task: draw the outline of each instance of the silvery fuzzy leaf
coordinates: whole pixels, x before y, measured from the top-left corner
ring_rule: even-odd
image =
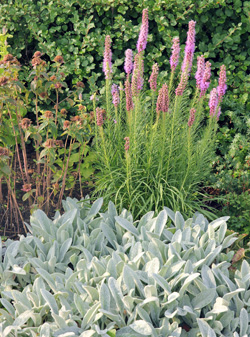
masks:
[[[192,301],[192,305],[195,311],[196,310],[201,309],[204,307],[208,306],[209,304],[211,305],[216,295],[216,291],[215,288],[211,288],[203,291],[195,297]]]
[[[126,265],[125,264],[123,271],[123,280],[128,290],[129,291],[135,289],[135,284],[137,285],[138,289],[143,297],[144,295],[144,290],[141,282],[136,274],[131,268]]]
[[[174,292],[168,295],[167,302],[164,304],[169,304],[176,300],[176,299],[180,297],[180,294],[176,292]]]
[[[209,224],[208,227],[208,231],[207,232],[210,240],[214,240],[215,238],[215,231],[213,226]]]
[[[67,240],[63,242],[62,246],[60,247],[59,258],[59,262],[62,262],[64,259],[66,253],[69,249],[72,243],[72,238],[68,238]]]
[[[55,282],[49,273],[45,270],[41,268],[36,268],[37,271],[41,276],[48,284],[52,290],[56,293],[58,289],[57,288]]]
[[[166,224],[168,218],[167,213],[165,210],[163,210],[158,214],[155,224],[154,232],[160,236],[158,237],[160,237]]]
[[[64,331],[64,329],[67,328],[67,325],[64,318],[59,315],[52,312],[51,316],[52,316],[57,326],[57,327],[62,328],[63,328],[63,333]],[[59,336],[61,334],[62,330],[61,328],[58,333],[59,334],[54,334],[54,336]]]
[[[58,315],[59,313],[57,304],[55,299],[54,296],[45,289],[41,289],[41,293],[44,298],[46,302],[49,306],[53,314],[54,313]]]
[[[176,316],[177,312],[177,309],[173,311],[171,310],[167,310],[164,312],[164,316],[168,318],[168,319],[172,319]]]
[[[177,211],[175,214],[175,217],[174,222],[177,229],[182,229],[182,230],[184,229],[185,221],[183,217],[180,212]]]
[[[139,233],[135,226],[127,220],[119,216],[116,216],[115,219],[116,221],[121,227],[135,235],[137,238],[139,235]]]
[[[145,270],[148,274],[150,278],[151,277],[153,273],[154,274],[158,274],[160,267],[160,262],[158,258],[156,257],[146,263],[145,268]]]
[[[82,327],[84,328],[90,324],[94,319],[95,316],[98,312],[101,306],[99,302],[98,302],[92,306],[86,313],[83,319],[82,323]]]
[[[216,286],[216,282],[212,271],[207,265],[203,265],[201,271],[201,275],[204,285],[208,288],[215,288]]]
[[[242,336],[248,333],[246,332],[249,332],[249,322],[248,313],[245,308],[242,308],[240,312],[240,335]]]
[[[153,332],[152,325],[147,322],[143,320],[138,320],[129,326],[129,327],[135,331],[136,332],[144,336],[152,336]]]
[[[242,278],[243,278],[248,275],[249,275],[250,271],[250,267],[247,261],[245,260],[243,260],[241,266],[241,274]]]
[[[110,293],[109,289],[105,283],[102,283],[100,290],[100,298],[101,308],[107,311],[110,311]]]
[[[236,289],[236,290],[225,294],[223,297],[224,300],[229,302],[232,298],[234,298],[235,295],[241,292],[243,292],[246,290],[243,288],[238,288],[240,289]]]
[[[185,273],[192,274],[194,271],[194,269],[191,261],[189,260],[188,260],[185,265],[183,272]]]
[[[222,243],[225,237],[226,232],[227,230],[227,226],[225,221],[223,224],[222,222],[222,224],[216,234],[217,234],[217,241],[220,245]]]
[[[154,213],[155,212],[151,211],[149,212],[144,215],[143,215],[138,224],[137,228],[139,232],[140,232],[142,228],[146,226],[150,221],[154,215]]]
[[[1,304],[5,307],[9,314],[14,318],[15,316],[15,309],[10,302],[3,298],[0,299]]]
[[[91,330],[84,331],[79,337],[89,337],[93,336],[96,332],[96,331],[91,329]]]
[[[211,265],[214,260],[221,251],[222,250],[222,246],[219,246],[217,247],[210,253],[206,256],[204,263],[209,266],[210,265]]]
[[[165,278],[164,278],[158,274],[153,273],[152,276],[155,280],[156,282],[167,294],[168,296],[171,292],[171,289],[168,283]]]
[[[116,249],[116,244],[115,244],[117,241],[116,237],[113,231],[106,223],[102,222],[101,223],[101,228],[103,232],[103,233],[107,239],[114,249]]]
[[[117,325],[120,326],[125,326],[126,324],[122,316],[118,314],[116,314],[112,312],[101,309],[99,311],[105,316],[107,317],[113,322]]]
[[[237,237],[234,237],[237,235],[234,233],[230,235],[225,238],[222,244],[222,250],[231,246],[237,239]]]
[[[130,250],[129,255],[130,260],[132,260],[137,257],[137,256],[143,252],[143,248],[142,247],[141,242],[136,242],[136,243],[132,245]]]
[[[225,327],[230,326],[230,322],[233,320],[234,316],[234,312],[230,310],[225,312],[221,315],[220,316],[220,321],[224,328],[227,328]]]
[[[34,236],[33,239],[36,245],[42,253],[44,256],[44,258],[47,254],[47,251],[44,244],[41,242],[40,238],[38,238]]]
[[[180,296],[182,297],[187,289],[190,283],[198,277],[200,276],[200,273],[196,273],[192,274],[186,278],[186,279],[181,287],[180,291],[179,292]]]
[[[112,277],[110,277],[108,281],[108,286],[112,295],[115,300],[117,307],[121,314],[122,312],[123,314],[124,308],[123,299],[123,295],[121,290],[119,286],[117,281]]]
[[[212,328],[209,325],[205,320],[201,319],[199,319],[197,318],[198,325],[201,333],[202,335],[202,337],[216,337],[216,335]]]
[[[215,230],[227,221],[230,217],[228,216],[223,216],[225,217],[221,217],[217,219],[216,219],[209,224],[212,225],[214,229]]]
[[[172,221],[175,222],[175,214],[172,210],[167,207],[164,206],[163,209],[165,210]]]
[[[103,204],[103,198],[100,198],[96,200],[92,205],[88,213],[87,217],[85,221],[87,221],[94,217],[100,210]]]
[[[178,229],[174,234],[171,241],[174,243],[175,242],[181,243],[182,239],[182,230]]]
[[[51,336],[50,329],[50,325],[49,323],[45,323],[41,326],[40,327],[40,336],[43,337],[49,337]]]
[[[28,320],[33,311],[32,310],[28,310],[24,312],[17,317],[12,324],[12,327],[18,327],[18,328],[25,324]]]
[[[229,303],[229,302],[220,297],[217,297],[215,303],[213,307],[213,308],[214,309],[209,312],[215,314],[220,314],[224,312],[228,311]]]
[[[145,310],[139,305],[137,305],[136,308],[137,313],[140,317],[143,320],[151,324],[152,324],[151,318],[150,317],[146,310]]]

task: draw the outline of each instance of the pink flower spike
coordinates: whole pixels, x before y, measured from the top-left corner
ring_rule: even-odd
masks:
[[[190,128],[193,124],[194,123],[196,110],[193,108],[190,110],[190,115],[188,123],[188,125]]]
[[[147,42],[148,32],[148,9],[144,9],[142,15],[142,23],[141,27],[137,44],[137,48],[138,52],[139,53],[144,50],[145,50]]]
[[[219,101],[221,101],[225,93],[227,88],[226,81],[226,69],[225,65],[223,65],[220,67],[219,84],[217,88],[218,96]]]
[[[197,57],[197,71],[195,76],[196,82],[196,87],[200,89],[201,90],[202,83],[204,75],[205,67],[205,60],[203,55]]]
[[[206,62],[205,67],[204,75],[201,82],[201,88],[200,97],[204,96],[206,92],[209,87],[210,83],[211,71],[211,64],[210,62]]]
[[[133,66],[133,51],[131,49],[127,49],[125,52],[125,60],[124,69],[126,73],[126,74],[130,74],[132,72]]]
[[[112,64],[111,59],[112,61],[111,43],[111,39],[109,35],[107,35],[105,39],[105,48],[104,52],[103,69],[104,74],[105,72],[105,77],[106,79],[110,79],[111,78],[112,68]]]
[[[165,112],[167,112],[169,108],[169,99],[168,86],[165,84],[163,84],[161,90],[160,88],[159,93],[156,106],[156,111],[159,115],[160,111]]]
[[[112,86],[111,92],[113,97],[113,101],[112,101],[115,107],[117,107],[120,101],[119,96],[119,92],[118,85],[114,84]]]
[[[125,147],[125,152],[128,152],[129,148],[129,144],[130,146],[129,141],[129,137],[126,137],[124,138],[125,142],[124,149]]]
[[[97,107],[96,110],[96,122],[97,126],[102,126],[103,124],[103,110]]]
[[[131,86],[129,80],[129,79],[128,77],[125,83],[125,87],[126,101],[126,109],[128,112],[132,110],[133,110],[134,107],[132,97]]]
[[[172,50],[172,54],[170,58],[170,66],[172,71],[176,71],[175,70],[179,62],[180,47],[179,43],[179,39],[180,38],[177,37],[173,38],[173,44],[171,48]]]
[[[217,107],[218,105],[218,100],[217,89],[215,88],[213,89],[212,90],[210,94],[209,104],[210,112],[210,116],[215,116]]]
[[[141,55],[136,53],[135,58],[133,71],[132,78],[132,85],[131,83],[132,94],[134,97],[138,97],[139,94],[143,87],[143,74],[144,68],[143,59],[141,58],[140,70],[139,67],[139,59]]]
[[[150,87],[152,91],[156,91],[157,89],[157,77],[159,72],[159,68],[157,63],[155,63],[152,67],[152,71],[151,75],[149,79]]]
[[[195,47],[195,26],[196,22],[192,20],[192,21],[189,22],[189,29],[187,34],[187,38],[186,42],[184,59],[182,65],[182,72],[188,72],[189,75],[192,67],[192,64]]]

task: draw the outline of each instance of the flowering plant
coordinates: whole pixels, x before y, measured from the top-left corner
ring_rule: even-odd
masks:
[[[226,72],[225,65],[221,66],[218,87],[211,90],[209,102],[207,98],[211,80],[211,64],[202,56],[197,56],[196,89],[191,100],[187,94],[191,90],[188,85],[192,72],[195,47],[195,21],[190,21],[182,64],[180,64],[180,44],[178,36],[173,39],[172,54],[170,60],[170,79],[160,77],[162,83],[158,83],[159,68],[157,64],[153,64],[152,73],[148,81],[151,89],[146,91],[146,82],[143,75],[144,67],[144,55],[147,43],[148,29],[148,9],[143,9],[142,23],[137,44],[137,51],[126,50],[124,66],[126,77],[124,85],[125,89],[125,96],[123,100],[123,90],[112,82],[112,63],[111,38],[106,36],[103,68],[106,78],[106,101],[104,107],[94,101],[94,107],[96,123],[96,148],[99,153],[97,166],[101,173],[98,177],[96,194],[105,190],[106,199],[112,198],[118,206],[131,209],[138,216],[146,210],[152,209],[157,210],[165,205],[175,210],[181,210],[188,213],[202,206],[201,195],[198,191],[206,177],[210,172],[210,165],[214,152],[214,142],[217,123],[221,112],[220,107],[226,88]],[[105,119],[102,117],[105,110]],[[210,111],[208,115],[208,106]]]

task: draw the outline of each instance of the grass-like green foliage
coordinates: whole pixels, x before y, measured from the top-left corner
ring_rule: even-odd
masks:
[[[132,214],[125,209],[118,215],[114,204],[110,201],[107,211],[100,213],[102,199],[97,200],[92,206],[87,199],[79,201],[68,198],[63,203],[65,211],[61,216],[57,211],[54,220],[50,220],[42,211],[38,210],[32,215],[29,228],[31,233],[27,237],[21,236],[20,241],[7,240],[3,245],[0,240],[0,332],[2,337],[47,336],[64,336],[97,337],[104,336],[141,337],[145,336],[206,337],[245,337],[250,335],[249,306],[250,265],[243,258],[245,252],[243,248],[235,252],[229,250],[238,237],[227,231],[226,216],[210,223],[199,213],[185,221],[179,212],[175,213],[165,206],[156,218],[153,212],[146,213],[139,221],[134,222]]]
[[[111,102],[111,78],[107,79],[106,83],[104,104],[94,100],[94,110],[97,105],[106,109],[103,113],[103,125],[98,125],[98,107],[96,111],[96,134],[97,168],[101,171],[97,177],[95,194],[105,195],[105,200],[112,200],[121,210],[124,206],[138,216],[148,210],[159,210],[165,205],[174,210],[179,210],[189,215],[204,205],[203,196],[197,192],[211,171],[211,165],[214,155],[214,147],[217,124],[216,116],[211,117],[204,107],[209,104],[206,96],[201,97],[198,89],[194,92],[186,88],[183,95],[177,97],[175,90],[180,81],[182,71],[178,69],[171,72],[170,78],[163,77],[161,81],[167,82],[169,90],[169,110],[164,112],[157,110],[156,100],[157,91],[151,90],[151,97],[141,91],[137,96],[133,96],[134,109],[127,111],[123,90],[120,90],[120,105],[116,108]],[[189,126],[190,108],[196,109],[194,123]],[[129,149],[126,151],[125,137],[129,137]],[[143,55],[141,51],[139,64],[143,64]],[[148,78],[144,78],[144,88],[146,88]]]

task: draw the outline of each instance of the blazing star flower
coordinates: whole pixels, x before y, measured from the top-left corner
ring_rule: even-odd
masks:
[[[201,88],[200,88],[201,90],[200,97],[204,96],[206,92],[209,87],[210,83],[211,71],[211,64],[210,62],[206,62],[205,67],[205,69],[203,77],[201,83]]]
[[[188,74],[184,72],[182,72],[181,77],[180,83],[179,84],[175,91],[176,95],[178,96],[182,96],[183,94],[188,81]]]
[[[193,108],[190,110],[190,115],[188,123],[188,125],[190,128],[193,124],[194,123],[196,110]]]
[[[126,109],[128,112],[132,110],[133,110],[134,107],[132,97],[131,85],[130,84],[129,79],[127,79],[125,83],[125,87],[126,103]]]
[[[172,54],[170,58],[170,62],[171,70],[174,72],[177,66],[179,61],[180,47],[179,43],[179,39],[180,38],[176,37],[174,38],[173,39],[173,44],[171,48],[172,50]]]
[[[202,83],[204,75],[205,67],[205,59],[203,55],[197,57],[197,71],[195,76],[196,82],[196,87],[200,89],[201,90]]]
[[[156,110],[159,115],[160,111],[165,112],[167,112],[169,108],[169,101],[168,86],[165,84],[163,84],[161,90],[160,88],[159,93],[156,106]]]
[[[217,89],[215,88],[211,91],[210,95],[209,104],[210,112],[210,116],[215,116],[217,107],[218,105],[218,100]]]
[[[139,53],[144,50],[145,50],[147,42],[148,32],[148,9],[144,9],[143,11],[142,18],[142,23],[141,27],[137,44],[137,48],[138,52]]]
[[[112,101],[115,107],[117,107],[120,101],[119,96],[119,92],[118,85],[114,84],[112,86],[111,92],[113,97],[113,101]]]
[[[126,73],[126,74],[130,74],[132,72],[133,66],[133,51],[131,49],[127,49],[125,52],[125,60],[124,69]]]
[[[155,63],[152,67],[152,71],[151,75],[149,79],[150,87],[152,91],[156,91],[157,89],[157,77],[159,72],[159,68],[157,63]]]
[[[195,47],[195,26],[196,22],[192,20],[192,21],[189,22],[189,29],[187,34],[187,38],[186,42],[184,59],[182,65],[182,72],[186,72],[187,71],[189,75],[192,67],[192,64]]]
[[[223,65],[220,67],[219,84],[217,88],[218,96],[219,101],[221,101],[225,93],[227,88],[226,81],[226,69],[225,65]]]
[[[134,97],[138,97],[139,94],[143,87],[143,75],[144,67],[142,57],[141,59],[141,63],[139,66],[139,62],[140,54],[136,54],[135,57],[134,67],[132,77],[132,82],[131,86],[132,90],[132,94]],[[138,67],[140,66],[140,68]]]
[[[128,152],[129,148],[129,144],[130,146],[129,141],[129,137],[125,137],[124,140],[125,140],[125,144],[124,147],[126,152]]]
[[[112,68],[112,64],[111,59],[112,61],[111,43],[111,39],[109,35],[107,35],[105,39],[105,48],[104,52],[103,69],[104,74],[105,72],[105,77],[106,79],[110,79],[111,78]]]
[[[97,107],[96,110],[96,120],[97,126],[102,126],[103,124],[103,110]]]

